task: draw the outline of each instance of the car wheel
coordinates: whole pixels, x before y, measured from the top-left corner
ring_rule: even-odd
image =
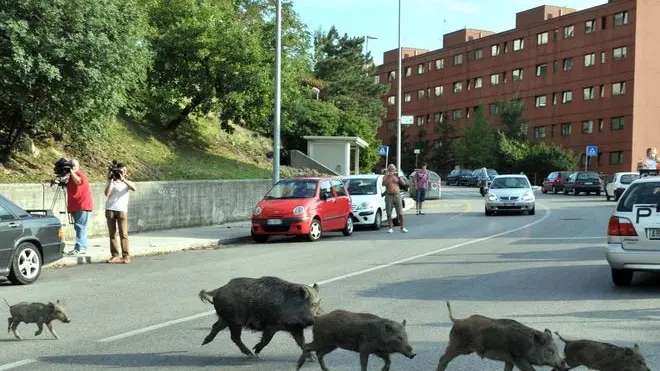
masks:
[[[547,193],[547,190],[544,188],[542,188],[542,193],[545,194]]]
[[[308,239],[308,240],[313,242],[318,240],[321,238],[322,232],[321,224],[319,219],[315,218],[314,218],[311,223],[309,228]]]
[[[253,233],[252,232],[251,238],[252,236],[253,241],[257,243],[265,243],[268,241],[269,237],[269,235],[257,235]]]
[[[380,230],[382,223],[382,212],[379,208],[376,213],[374,222],[372,226],[372,229],[375,230]]]
[[[600,196],[601,195],[601,191],[597,191],[596,194],[596,196]]]
[[[578,190],[575,188],[573,190],[573,194],[574,196],[578,196],[579,194]]]
[[[559,193],[558,192],[555,186],[552,187],[552,192],[555,194]]]
[[[535,215],[535,205],[531,208],[533,209],[528,210],[528,215]]]
[[[40,275],[42,267],[42,262],[41,255],[38,248],[33,243],[27,242],[23,242],[17,248],[11,265],[11,269],[8,278],[11,283],[23,285],[30,284],[36,281]]]
[[[617,286],[627,286],[631,285],[633,277],[633,271],[624,269],[612,269],[611,271],[612,279],[613,283]]]
[[[353,234],[354,228],[353,220],[351,214],[349,214],[346,220],[345,226],[342,232],[344,236],[349,236]]]
[[[615,196],[614,197],[614,201],[617,202],[619,201],[620,197],[619,195]]]
[[[485,209],[485,215],[487,216],[491,216],[493,215],[493,211],[491,210]]]
[[[611,197],[610,195],[609,197],[607,190],[605,190],[605,194],[607,202],[608,201],[610,201]]]
[[[564,195],[568,195],[568,190],[565,188],[564,187],[563,193]]]

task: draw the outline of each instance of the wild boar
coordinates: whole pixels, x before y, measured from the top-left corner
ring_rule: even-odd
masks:
[[[38,329],[35,333],[35,336],[39,336],[43,330],[43,324],[46,324],[51,334],[57,339],[59,338],[52,326],[52,320],[58,320],[64,323],[71,323],[66,314],[62,303],[58,300],[54,303],[50,302],[47,304],[36,302],[29,303],[23,302],[12,305],[5,301],[10,310],[10,316],[8,319],[8,334],[10,330],[19,341],[21,338],[17,330],[18,326],[20,322],[37,324]]]
[[[607,343],[589,340],[566,340],[557,332],[554,333],[565,343],[564,351],[565,355],[565,361],[569,370],[580,366],[584,366],[592,370],[605,371],[650,371],[650,369],[646,364],[644,356],[641,353],[637,344],[632,347],[622,347]]]
[[[309,285],[294,283],[273,276],[266,276],[259,278],[240,277],[232,279],[225,285],[210,292],[203,290],[199,293],[200,300],[213,304],[219,319],[214,323],[210,332],[203,341],[202,346],[211,342],[222,329],[229,328],[232,340],[244,355],[252,356],[258,356],[262,349],[269,344],[276,332],[281,331],[288,331],[302,350],[304,346],[304,330],[314,324],[314,318],[322,313],[320,306],[319,288],[317,284]],[[260,342],[253,347],[254,355],[241,340],[241,334],[243,328],[257,332],[263,332]]]
[[[391,363],[390,354],[400,353],[412,360],[416,355],[408,341],[408,337],[405,329],[406,323],[405,318],[401,323],[367,313],[356,313],[343,310],[336,310],[317,317],[312,329],[313,335],[313,341],[305,345],[297,364],[296,370],[299,370],[314,350],[320,366],[323,371],[329,371],[324,361],[324,356],[338,348],[358,352],[360,356],[361,370],[366,371],[369,355],[374,354],[384,360],[385,364],[382,370],[389,371]]]
[[[453,324],[450,334],[449,343],[446,348],[444,354],[440,357],[436,371],[444,371],[452,360],[460,355],[467,355],[475,352],[482,358],[505,362],[505,371],[512,371],[514,366],[523,371],[535,371],[534,366],[548,366],[560,369],[565,369],[565,364],[549,329],[542,332],[526,326],[519,322],[511,319],[495,319],[479,315],[473,315],[467,318],[458,320],[453,317],[450,304],[446,302],[450,318]]]

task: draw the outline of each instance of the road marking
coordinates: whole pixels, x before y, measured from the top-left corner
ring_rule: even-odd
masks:
[[[607,239],[606,235],[603,237],[514,237],[516,238],[532,240],[581,240],[600,239]]]
[[[543,205],[538,204],[547,212],[543,217],[535,221],[516,228],[495,234],[489,236],[471,240],[447,247],[403,259],[347,274],[316,282],[318,285],[322,285],[365,274],[371,272],[391,267],[400,264],[438,253],[456,249],[465,246],[481,242],[529,228],[546,220],[551,214],[550,209]],[[216,312],[213,310],[194,315],[150,326],[98,340],[96,342],[109,342],[126,338],[158,329],[211,315]]]
[[[25,359],[19,361],[3,365],[0,365],[0,371],[9,370],[13,368],[24,366],[32,363],[36,363],[37,361],[33,359]]]

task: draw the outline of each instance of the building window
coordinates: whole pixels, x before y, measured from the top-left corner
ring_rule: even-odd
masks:
[[[489,106],[489,111],[490,115],[495,115],[499,113],[499,105],[496,103],[491,103]]]
[[[380,82],[380,75],[375,75],[374,78],[374,82],[377,84],[381,83]]]
[[[563,61],[563,70],[566,71],[571,71],[573,67],[573,59],[571,58],[565,58]]]
[[[462,113],[460,109],[457,109],[452,111],[452,116],[454,120],[460,120],[462,115]]]
[[[424,64],[418,64],[418,74],[420,75],[424,73]]]
[[[436,86],[434,89],[435,96],[441,96],[443,93],[443,86]]]
[[[435,61],[435,66],[436,70],[440,70],[444,68],[444,59],[439,59]]]
[[[564,39],[570,39],[574,37],[574,25],[564,26]]]
[[[406,67],[405,70],[405,75],[403,75],[407,77],[411,76],[412,72],[412,71],[411,67]]]
[[[594,99],[594,87],[587,87],[583,89],[583,96],[585,101]]]
[[[404,96],[404,102],[411,102],[411,93],[405,93]]]
[[[490,77],[490,84],[493,85],[498,85],[499,83],[499,74],[492,74]]]
[[[552,124],[551,127],[551,137],[554,137],[555,135],[556,124]]]
[[[571,124],[569,123],[564,123],[562,124],[561,125],[561,136],[570,136],[571,134]]]
[[[512,80],[514,81],[518,81],[523,79],[523,69],[521,68],[517,69],[512,71]]]
[[[624,126],[624,118],[621,116],[617,117],[615,117],[611,118],[611,130],[614,131],[623,130]]]
[[[543,45],[548,43],[548,32],[537,33],[537,45]]]
[[[565,91],[563,92],[562,93],[562,103],[564,103],[564,104],[572,102],[572,91]]]
[[[388,103],[390,106],[395,105],[396,101],[396,97],[394,96],[389,96],[388,99]]]
[[[553,93],[552,95],[553,105],[556,105],[557,103],[558,93]]]
[[[423,126],[424,124],[424,116],[416,116],[416,125],[419,126]]]
[[[594,18],[593,20],[589,20],[585,22],[585,34],[589,34],[595,32],[596,28],[596,22]]]
[[[534,128],[535,138],[537,139],[541,139],[546,137],[545,126],[539,126],[541,127],[536,127]]]
[[[626,82],[619,82],[617,83],[613,83],[612,86],[612,96],[625,95],[626,91]]]
[[[477,49],[476,49],[474,53],[474,58],[475,60],[479,60],[483,59],[483,49],[481,48]]]
[[[513,49],[514,51],[518,51],[524,49],[524,38],[518,38],[520,39],[515,39],[513,42]]]
[[[453,61],[454,65],[459,65],[463,64],[463,54],[458,54],[454,56]]]
[[[536,76],[538,77],[545,76],[547,73],[547,64],[545,63],[536,66]]]
[[[500,45],[498,44],[491,46],[491,56],[496,56],[500,55]]]
[[[603,119],[599,119],[599,132],[603,132],[604,130],[604,121]]]
[[[613,59],[616,61],[625,60],[627,57],[627,47],[625,46],[621,47],[615,48],[613,50]]]
[[[461,92],[463,90],[462,86],[462,82],[455,82],[453,85],[453,92],[456,93]]]
[[[479,77],[474,79],[474,85],[475,89],[479,89],[482,88],[483,82],[481,77]]]
[[[441,123],[444,119],[444,114],[441,112],[439,112],[434,114],[435,123]]]
[[[616,13],[614,16],[614,23],[615,27],[623,25],[628,24],[628,14],[627,10],[622,12]]]
[[[614,152],[610,152],[609,159],[610,164],[623,164],[624,162],[624,160],[623,151],[618,151]]]
[[[425,92],[422,88],[422,90],[418,90],[418,95],[417,93],[418,99],[419,100],[424,100],[425,96]]]
[[[605,64],[606,62],[606,54],[605,52],[601,52],[601,64]]]
[[[390,71],[388,74],[388,81],[391,81],[395,79],[396,77],[396,71]]]
[[[582,133],[585,134],[591,134],[593,131],[593,121],[591,120],[587,120],[582,122]]]
[[[547,103],[547,99],[546,95],[535,96],[535,106],[538,107],[546,107]]]
[[[595,53],[591,53],[584,56],[584,66],[587,67],[594,66],[595,64]]]
[[[605,95],[605,86],[603,85],[601,85],[599,86],[600,98],[603,98]]]

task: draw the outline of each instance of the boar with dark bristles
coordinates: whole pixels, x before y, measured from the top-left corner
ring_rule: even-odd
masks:
[[[64,323],[71,323],[64,310],[63,303],[58,300],[54,303],[50,302],[46,304],[37,302],[22,302],[12,305],[5,301],[10,310],[10,316],[8,319],[8,334],[11,330],[15,337],[20,340],[21,338],[17,330],[18,326],[21,322],[27,323],[35,323],[39,329],[35,332],[35,336],[39,336],[43,330],[43,325],[45,324],[54,338],[59,339],[59,337],[53,329],[52,324],[52,320],[58,320]]]
[[[566,340],[557,332],[554,333],[565,343],[564,351],[566,363],[568,366],[567,370],[575,368],[580,366],[584,366],[592,370],[603,371],[650,371],[650,369],[646,364],[644,356],[641,353],[637,344],[632,347],[622,347],[607,343],[584,339],[576,340]]]

